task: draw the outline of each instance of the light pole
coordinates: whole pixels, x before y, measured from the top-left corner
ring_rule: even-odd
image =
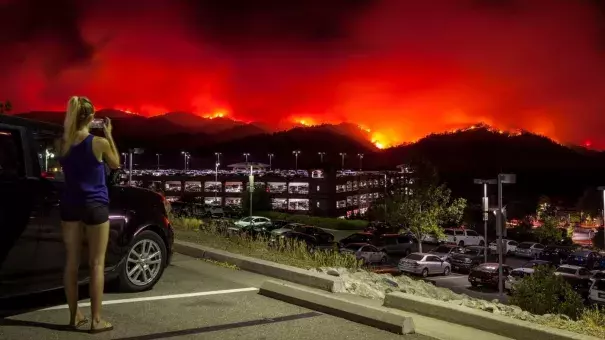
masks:
[[[320,157],[320,163],[323,163],[323,157],[325,156],[325,152],[318,152],[318,154]]]
[[[599,190],[603,192],[603,212],[602,210],[603,225],[604,243],[603,247],[605,250],[605,186],[600,186],[602,187],[598,187],[598,191]]]
[[[121,154],[124,158],[123,168],[126,168],[127,166],[128,154],[126,153],[121,153]]]
[[[45,172],[48,172],[48,162],[49,158],[51,159],[55,157],[55,154],[48,151],[50,150],[46,149],[45,152]]]
[[[160,167],[160,158],[161,154],[157,153],[156,152],[157,162],[157,168],[159,171]]]
[[[274,154],[273,153],[269,153],[268,155],[269,159],[269,168],[271,171],[272,167],[272,159],[274,156]]]
[[[183,155],[184,159],[184,169],[185,171],[188,170],[188,161],[190,157],[190,154],[188,152],[182,151],[181,154]]]
[[[499,249],[502,250],[504,249],[503,244],[503,233],[505,226],[502,225],[503,219],[503,213],[502,190],[502,184],[512,184],[516,183],[516,174],[498,174],[497,182],[498,186],[498,204],[497,225],[498,241]],[[498,278],[499,296],[501,300],[503,297],[503,267],[502,269],[503,261],[503,251],[499,251],[499,269]]]
[[[219,161],[218,163],[217,161],[215,164],[215,186],[218,182],[218,168],[220,165]],[[218,189],[215,190],[215,195],[214,204],[216,204],[217,199]],[[221,186],[222,188],[222,183]]]
[[[484,247],[485,245],[484,254],[484,262],[488,263],[487,262],[488,243],[487,240],[487,226],[488,220],[489,206],[487,192],[487,184],[497,184],[497,180],[493,179],[488,180],[478,179],[474,179],[474,183],[483,185],[483,189],[482,208],[483,212],[484,230]],[[498,248],[500,252],[504,251],[499,247]]]
[[[243,155],[245,158],[245,162],[248,163],[248,158],[250,155],[250,153],[243,153]]]
[[[220,163],[220,156],[223,154],[220,152],[215,152],[216,159],[216,163]]]
[[[343,171],[344,169],[344,165],[346,154],[347,153],[339,153],[339,154],[341,157],[341,167]]]
[[[295,157],[295,170],[298,170],[298,157],[301,152],[300,150],[296,150],[292,152]]]
[[[359,159],[359,169],[361,172],[362,168],[362,163],[363,165],[362,161],[363,163],[364,154],[360,153],[357,155]]]

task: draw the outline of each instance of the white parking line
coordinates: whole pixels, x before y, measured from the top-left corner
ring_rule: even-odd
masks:
[[[137,302],[171,299],[205,296],[227,294],[243,292],[258,291],[258,288],[250,287],[248,288],[243,288],[224,290],[189,293],[169,295],[154,296],[146,297],[134,298],[122,299],[103,301],[102,305],[107,305]],[[42,309],[43,311],[64,309],[68,309],[68,305],[61,305]],[[86,307],[90,306],[90,302],[86,302],[82,303],[78,303],[80,307]]]

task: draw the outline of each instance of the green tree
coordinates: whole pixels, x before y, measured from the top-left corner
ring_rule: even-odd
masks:
[[[512,296],[509,300],[510,304],[516,305],[529,312],[540,315],[547,314],[564,314],[574,319],[578,317],[583,309],[583,302],[581,296],[560,276],[554,275],[553,270],[545,266],[538,266],[531,276],[527,276],[516,286]]]
[[[412,233],[419,242],[419,251],[422,251],[422,239],[424,235],[431,234],[439,236],[443,236],[443,230],[440,226],[445,223],[458,223],[462,217],[464,209],[466,205],[466,200],[461,198],[451,200],[451,191],[444,185],[431,185],[424,187],[415,187],[412,195],[393,196],[386,201],[388,213],[387,221],[393,225],[402,225]]]
[[[562,231],[559,227],[559,220],[555,216],[551,215],[545,215],[542,219],[542,225],[536,229],[535,233],[536,237],[540,243],[544,243],[548,244],[557,243],[561,242],[562,236]]]
[[[252,196],[252,213],[254,214],[258,212],[267,211],[271,211],[272,205],[270,194],[264,188],[257,184],[254,189]],[[249,212],[250,206],[250,193],[249,188],[243,192],[241,196],[242,208],[244,211]]]

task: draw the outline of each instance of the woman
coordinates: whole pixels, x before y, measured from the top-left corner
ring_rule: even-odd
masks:
[[[78,271],[82,246],[82,235],[84,228],[87,237],[89,248],[90,290],[92,319],[90,329],[91,334],[112,330],[113,325],[101,318],[101,307],[104,288],[104,265],[109,233],[109,200],[104,161],[113,169],[119,168],[120,158],[111,134],[112,128],[110,119],[106,118],[103,127],[106,138],[93,136],[89,132],[89,128],[94,118],[94,107],[87,98],[74,96],[69,100],[65,119],[60,161],[62,166],[65,178],[65,186],[61,199],[61,214],[63,237],[66,248],[66,263],[64,273],[64,286],[70,313],[70,326],[76,329],[89,323],[78,307]]]

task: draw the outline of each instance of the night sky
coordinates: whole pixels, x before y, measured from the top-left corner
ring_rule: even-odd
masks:
[[[255,0],[188,0],[95,0],[67,1],[0,0],[0,42],[2,47],[0,97],[12,100],[15,113],[33,110],[63,110],[69,95],[88,95],[98,108],[117,108],[151,116],[175,110],[207,115],[222,113],[243,121],[260,121],[282,126],[301,119],[308,123],[352,121],[371,129],[375,139],[385,145],[415,140],[427,134],[484,122],[501,129],[526,129],[558,140],[605,149],[605,20],[603,1],[579,0],[374,0]]]

